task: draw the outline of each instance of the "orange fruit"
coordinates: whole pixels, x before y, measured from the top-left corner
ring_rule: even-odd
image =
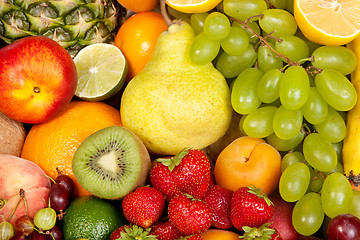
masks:
[[[281,174],[281,156],[278,151],[264,140],[260,138],[255,138],[247,136],[243,136],[236,139],[222,150],[215,163],[214,172],[215,182],[219,185],[234,191],[240,188],[253,185],[257,188],[261,188],[267,195],[269,195],[277,190]]]
[[[360,35],[360,0],[344,0],[340,1],[334,0],[294,0],[294,16],[300,29],[305,36],[312,42],[324,45],[342,45],[348,43]]]
[[[128,68],[127,81],[131,80],[135,76],[140,72],[151,58],[155,47],[158,36],[168,28],[167,24],[161,14],[157,12],[150,11],[146,12],[136,13],[124,21],[116,35],[114,44],[123,52],[128,64]]]
[[[91,134],[103,128],[114,125],[122,125],[119,111],[107,104],[100,102],[72,101],[68,106],[61,114],[50,120],[40,124],[33,125],[29,131],[24,143],[21,155],[22,158],[30,160],[40,166],[45,172],[49,176],[54,179],[58,176],[57,167],[64,174],[68,175],[74,180],[75,186],[75,196],[90,195],[77,181],[72,171],[72,158],[80,144],[87,137]]]
[[[207,12],[211,10],[217,6],[222,0],[167,0],[166,3],[172,8],[180,12],[187,13],[202,13]]]
[[[219,240],[217,239],[226,240],[239,240],[240,235],[234,232],[228,230],[216,229],[210,229],[200,234],[203,240]]]
[[[119,3],[125,8],[132,11],[137,13],[140,12],[150,11],[154,9],[159,3],[159,0],[118,0]]]

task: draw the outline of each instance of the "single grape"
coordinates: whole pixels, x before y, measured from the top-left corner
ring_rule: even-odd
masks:
[[[231,24],[227,16],[222,13],[218,12],[211,12],[206,18],[204,22],[203,28],[203,32],[210,38],[213,40],[221,40],[227,37],[230,32],[231,26]]]
[[[321,46],[322,46],[322,45],[315,43],[307,39],[301,31],[299,28],[294,35],[300,38],[305,41],[309,48],[309,54],[311,55],[315,50]]]
[[[243,54],[239,55],[230,55],[226,52],[222,52],[218,58],[215,65],[217,70],[223,74],[225,78],[234,78],[238,76],[242,71],[253,66],[256,61],[257,57],[257,54],[251,44],[250,43],[247,49]]]
[[[70,198],[68,194],[68,192],[64,186],[59,184],[55,184],[50,188],[49,195],[49,199],[51,207],[52,208],[57,211],[62,211],[66,209],[70,203]]]
[[[264,103],[269,103],[273,102],[279,98],[279,93],[280,79],[282,75],[282,72],[278,69],[271,69],[266,72],[259,81],[257,87],[257,94],[260,100]]]
[[[200,32],[194,39],[191,45],[189,55],[190,53],[190,59],[191,59],[193,63],[200,65],[209,63],[214,60],[218,53],[219,53],[220,47],[220,42],[215,40],[210,39],[204,32]]]
[[[351,214],[339,214],[330,220],[326,231],[328,240],[351,240],[360,239],[360,219],[357,217]]]
[[[19,217],[18,217],[15,222],[14,226],[17,233],[20,233],[27,236],[33,232],[34,228],[34,223],[32,218],[28,215],[23,215]]]
[[[276,37],[280,37],[286,35],[293,35],[296,33],[297,29],[297,24],[295,19],[293,15],[287,11],[282,9],[268,9],[262,12],[263,16],[263,17],[259,19],[259,22],[260,28],[264,30],[267,34],[271,34]]]
[[[278,9],[285,9],[288,3],[288,0],[269,0],[269,3],[273,6]]]
[[[297,162],[290,165],[285,169],[280,178],[279,185],[279,191],[280,195],[285,201],[290,202],[295,202],[302,198],[306,192],[308,188],[310,181],[310,172],[309,167],[305,164],[301,162]]]
[[[4,221],[0,223],[0,239],[8,240],[14,236],[15,234],[15,229],[13,225],[10,222]]]
[[[303,116],[301,111],[299,110],[290,110],[286,108],[282,105],[276,111],[273,120],[273,129],[276,135],[281,139],[288,140],[292,138],[297,136],[302,126],[303,120]]]
[[[314,175],[311,180],[309,185],[309,189],[307,189],[311,192],[319,192],[321,190],[323,183],[325,179],[324,175],[322,174],[323,173],[318,171],[314,173]]]
[[[257,21],[252,21],[250,20],[246,22],[246,25],[244,25],[238,22],[239,21],[234,21],[232,24],[233,27],[239,27],[243,29],[247,33],[249,41],[251,44],[255,44],[260,41],[259,40],[258,36],[262,35],[261,34],[261,31]]]
[[[241,28],[235,27],[231,27],[229,33],[224,39],[220,40],[220,45],[224,51],[231,55],[240,55],[242,54],[248,49],[249,45],[249,39],[247,33]]]
[[[310,90],[310,85],[308,75],[303,67],[299,66],[289,66],[282,75],[280,80],[279,95],[281,102],[285,108],[292,110],[296,110],[301,108],[306,102],[308,98]]]
[[[352,207],[352,211],[350,213],[354,215],[359,218],[360,218],[360,191],[359,191],[356,189],[352,189],[353,196]]]
[[[332,171],[336,167],[337,161],[337,157],[336,152],[331,143],[326,139],[318,133],[311,133],[304,139],[303,146],[303,153],[306,160],[313,168],[319,171],[326,172]]]
[[[288,153],[283,156],[281,164],[281,172],[282,172],[290,165],[294,163],[299,162],[305,163],[306,162],[304,157],[302,153],[298,151],[293,151]]]
[[[63,174],[58,170],[58,175],[55,179],[55,182],[65,187],[65,188],[68,193],[68,194],[70,198],[73,194],[74,190],[74,183],[71,177],[67,175]]]
[[[339,111],[348,111],[354,107],[357,100],[357,94],[355,89],[352,83],[342,74],[338,71],[330,68],[325,68],[319,73],[315,77],[315,83],[318,90],[320,94],[327,103],[334,108]]]
[[[258,65],[259,69],[263,71],[265,73],[273,69],[281,69],[283,66],[283,60],[275,54],[273,50],[270,49],[268,45],[261,45],[258,49]],[[275,47],[272,48],[275,49]]]
[[[203,31],[203,27],[206,17],[210,14],[206,12],[204,13],[195,13],[191,14],[190,20],[192,28],[194,29],[195,34],[198,34]]]
[[[266,139],[269,144],[270,144],[279,151],[289,151],[294,149],[301,143],[304,138],[305,135],[303,131],[301,129],[296,136],[292,138],[287,140],[281,139],[274,133],[267,137]]]
[[[239,121],[239,128],[240,132],[244,135],[246,135],[245,131],[244,130],[243,125],[244,121],[247,116],[248,115],[241,115],[241,117]]]
[[[44,233],[39,233],[41,232],[34,231],[33,233],[29,235],[28,240],[53,240],[51,236]]]
[[[261,107],[253,111],[247,115],[243,122],[243,129],[246,134],[246,135],[257,138],[263,138],[268,136],[273,133],[273,129],[272,125],[273,117],[275,113],[277,108],[273,106],[264,106],[266,107]]]
[[[277,52],[287,57],[291,60],[295,62],[308,58],[310,54],[309,52],[309,48],[305,41],[298,37],[293,35],[285,35],[280,37],[280,41],[276,41],[275,48]]]
[[[343,141],[339,141],[341,142],[333,143],[332,144],[336,152],[337,156],[337,158],[338,162],[342,163],[342,153]]]
[[[57,215],[55,210],[49,207],[45,208],[43,208],[37,211],[34,217],[34,225],[38,228],[44,230],[44,231],[49,230],[54,227],[55,224],[57,219]]]
[[[314,51],[312,55],[314,57],[313,66],[321,69],[330,68],[336,70],[342,74],[347,75],[354,71],[357,65],[357,58],[354,52],[350,49],[346,47],[342,46],[321,46]]]
[[[47,234],[51,237],[52,240],[62,240],[63,238],[63,233],[61,229],[58,225],[56,225],[48,231],[47,230]]]
[[[297,232],[303,235],[308,236],[315,234],[320,228],[323,222],[324,218],[324,213],[321,206],[321,196],[317,193],[311,192],[304,195],[295,205],[293,209],[292,216],[292,222],[294,227]]]
[[[301,110],[303,113],[304,117],[309,123],[314,124],[319,124],[325,120],[328,114],[328,105],[326,101],[322,98],[318,91],[316,87],[310,87],[309,95],[307,100],[303,106],[302,105]]]
[[[236,18],[236,19],[244,21],[250,18],[254,21],[258,19],[258,17],[254,17],[263,13],[263,11],[267,9],[267,5],[265,1],[263,0],[223,0],[223,7],[225,14],[232,17]]]
[[[346,125],[343,119],[339,113],[335,110],[333,108],[329,107],[328,113],[326,119],[320,123],[315,125],[314,125],[317,132],[320,134],[332,143],[336,143],[341,141],[344,139],[346,132]]]
[[[256,92],[256,88],[259,81],[263,74],[259,69],[253,68],[248,68],[243,70],[236,79],[233,86],[231,93],[231,103],[235,111],[240,114],[248,114],[256,109],[260,106],[261,102],[258,97]]]
[[[337,215],[351,212],[352,208],[352,204],[353,198],[352,188],[350,183],[345,176],[341,173],[335,172],[327,176],[323,184],[321,192],[321,198],[323,209],[325,213],[328,217],[333,218]]]

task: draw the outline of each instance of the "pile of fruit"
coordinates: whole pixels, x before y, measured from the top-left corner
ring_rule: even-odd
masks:
[[[112,0],[41,1],[0,0],[0,157],[0,240],[115,240],[120,239],[197,240],[274,239],[291,240],[332,239],[351,240],[360,239],[360,102],[360,2],[356,0]]]

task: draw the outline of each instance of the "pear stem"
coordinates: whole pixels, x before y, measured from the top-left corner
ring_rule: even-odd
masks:
[[[166,5],[166,0],[160,0],[160,10],[163,17],[168,27],[173,24],[173,22],[170,18],[167,12]]]

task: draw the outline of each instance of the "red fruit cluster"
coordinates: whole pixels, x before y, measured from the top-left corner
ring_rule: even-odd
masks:
[[[204,153],[198,149],[185,149],[176,156],[157,160],[150,173],[151,186],[140,187],[126,196],[122,201],[122,205],[125,218],[129,221],[129,225],[119,227],[112,235],[111,239],[123,239],[127,237],[142,237],[146,239],[172,240],[177,239],[202,239],[200,234],[211,228],[226,229],[235,228],[250,236],[260,232],[260,236],[271,235],[276,239],[280,239],[277,231],[267,225],[274,213],[274,206],[263,191],[254,187],[243,187],[234,192],[212,182],[210,162]]]

